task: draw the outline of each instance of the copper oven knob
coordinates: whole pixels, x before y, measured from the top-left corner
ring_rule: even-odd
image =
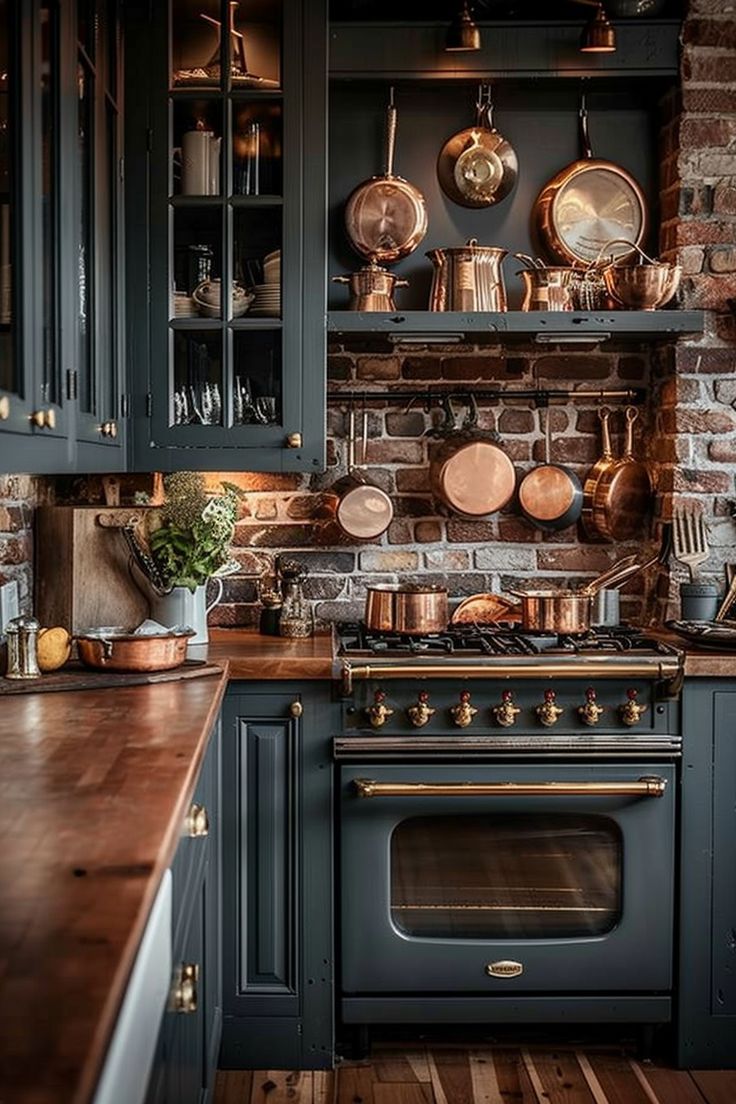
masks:
[[[627,701],[618,707],[623,725],[632,726],[638,723],[647,708],[646,704],[639,704],[637,700],[638,692],[635,688],[630,688],[627,692]]]
[[[578,713],[583,723],[589,726],[594,726],[598,724],[600,717],[604,711],[604,707],[598,705],[596,699],[596,692],[594,688],[590,687],[586,690],[586,703],[578,707]]]
[[[386,693],[380,689],[375,691],[374,698],[374,704],[366,708],[365,711],[373,728],[381,728],[393,714],[394,710],[385,704]]]
[[[454,723],[459,727],[464,728],[469,726],[478,711],[471,703],[471,696],[469,691],[465,690],[460,693],[460,701],[458,705],[453,706],[450,710]]]
[[[546,727],[550,727],[556,724],[560,716],[564,713],[564,709],[556,705],[556,692],[550,688],[544,691],[544,702],[536,708],[536,714],[542,725]]]
[[[421,691],[418,695],[417,703],[406,710],[411,723],[415,727],[424,727],[435,713],[435,709],[429,706],[429,695],[427,691]]]
[[[514,703],[512,690],[503,690],[501,697],[501,704],[492,707],[492,712],[496,723],[503,727],[510,727],[515,724],[517,715],[522,711]]]

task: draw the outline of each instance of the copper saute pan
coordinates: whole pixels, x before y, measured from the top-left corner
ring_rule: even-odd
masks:
[[[646,236],[648,218],[646,198],[633,176],[620,166],[610,161],[593,158],[588,131],[588,115],[583,96],[579,112],[582,158],[566,166],[545,185],[535,202],[531,218],[540,244],[553,261],[563,264],[594,261],[603,245],[612,239],[627,239],[629,246],[619,244],[616,257],[629,256]]]
[[[388,632],[395,632],[411,635],[420,635],[445,631],[449,620],[447,591],[443,586],[386,584],[367,588],[365,612],[365,622],[369,629]]]
[[[594,600],[596,593],[604,587],[608,589],[618,588],[631,578],[658,562],[659,555],[644,563],[639,562],[634,554],[621,560],[586,586],[577,590],[562,589],[558,590],[538,590],[512,593],[520,599],[521,623],[522,630],[574,635],[586,633],[591,628]]]
[[[106,627],[84,631],[76,636],[79,659],[88,667],[119,672],[148,672],[169,670],[180,666],[186,658],[188,640],[196,634],[193,629],[186,627],[170,629],[160,634],[136,634],[124,627]]]

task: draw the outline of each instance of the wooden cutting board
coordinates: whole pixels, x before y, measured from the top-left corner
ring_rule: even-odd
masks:
[[[221,674],[221,667],[203,660],[187,660],[179,667],[169,671],[124,673],[92,670],[75,661],[55,672],[44,674],[39,678],[27,680],[10,680],[0,676],[0,695],[109,688],[150,684],[196,678]]]

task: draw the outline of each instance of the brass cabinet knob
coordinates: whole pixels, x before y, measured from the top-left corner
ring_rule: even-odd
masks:
[[[372,727],[377,728],[383,727],[386,722],[393,714],[394,710],[385,704],[386,695],[384,691],[380,689],[375,691],[374,698],[374,704],[369,707],[367,707],[365,711]]]
[[[492,707],[492,712],[496,723],[502,727],[512,727],[516,722],[516,718],[521,711],[514,703],[512,690],[503,690],[501,697],[501,704]]]
[[[630,727],[636,725],[640,720],[642,715],[647,709],[646,705],[639,704],[637,700],[638,691],[632,688],[627,691],[627,701],[619,707],[620,716],[623,724]]]
[[[184,834],[191,838],[199,838],[206,837],[209,832],[209,820],[206,806],[193,802],[185,818],[184,827]]]
[[[583,723],[589,726],[594,726],[598,724],[600,717],[604,711],[604,707],[598,705],[596,699],[596,692],[594,688],[590,687],[586,690],[586,700],[584,704],[578,707],[578,713]]]
[[[193,963],[182,963],[177,966],[174,975],[174,980],[171,994],[170,1005],[172,1011],[177,1013],[190,1014],[197,1011],[198,999],[199,964]]]
[[[7,420],[10,415],[10,401],[7,395],[0,397],[0,420]]]
[[[46,424],[46,411],[41,409],[32,412],[29,417],[31,424],[37,428],[44,428]]]
[[[460,693],[460,702],[451,708],[450,711],[455,725],[462,728],[468,727],[472,722],[473,718],[478,712],[477,708],[473,707],[471,703],[471,696],[469,691],[465,690]]]
[[[411,723],[415,727],[422,727],[429,723],[436,710],[429,706],[429,695],[427,691],[421,691],[418,696],[417,703],[406,710]]]
[[[546,727],[550,727],[556,724],[560,716],[564,713],[564,709],[556,705],[556,695],[555,691],[551,689],[547,689],[544,694],[544,702],[537,707],[535,712],[542,725]]]
[[[97,429],[101,436],[113,439],[117,438],[118,432],[117,423],[113,420],[108,420],[99,425]]]
[[[299,432],[292,432],[287,435],[286,442],[287,447],[295,449],[301,448],[303,444],[303,435]]]
[[[303,706],[301,702],[296,700],[291,703],[289,707],[289,711],[292,717],[296,719],[302,717],[303,713]]]
[[[56,428],[56,411],[50,408],[45,411],[45,424],[47,428],[54,429]]]

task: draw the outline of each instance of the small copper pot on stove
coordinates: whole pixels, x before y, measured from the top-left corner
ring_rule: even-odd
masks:
[[[407,635],[422,635],[446,631],[449,619],[448,594],[444,587],[427,585],[384,584],[367,588],[365,612],[365,623],[369,629],[382,632],[394,632]]]

